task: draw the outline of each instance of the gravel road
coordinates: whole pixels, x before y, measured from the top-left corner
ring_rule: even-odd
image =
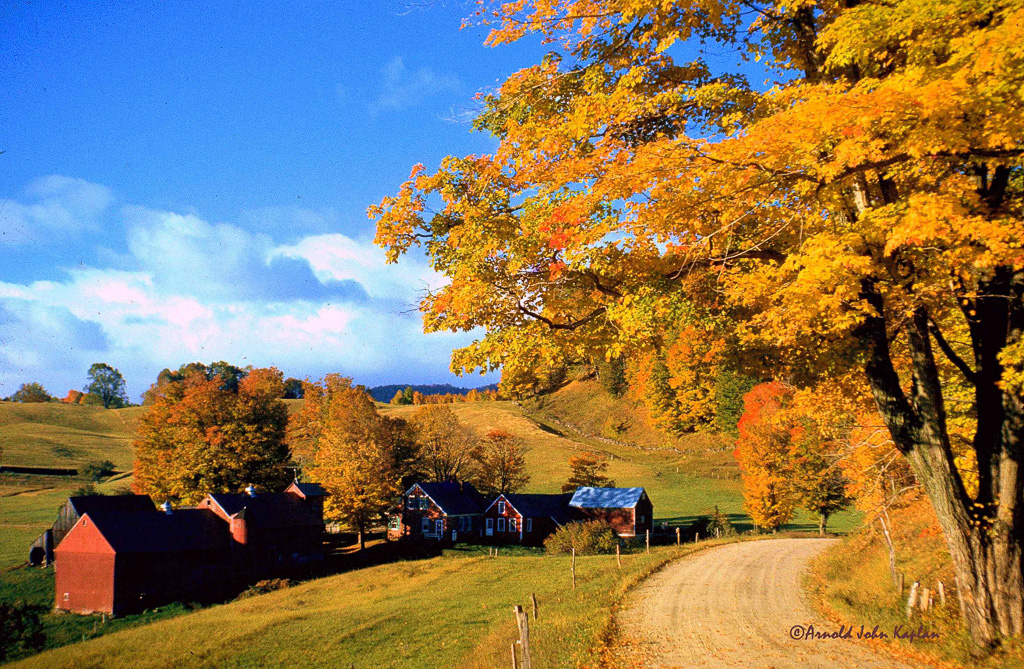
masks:
[[[829,545],[832,539],[780,539],[736,543],[710,549],[673,563],[646,581],[632,593],[618,617],[623,643],[619,663],[625,667],[851,667],[870,668],[909,667],[898,660],[881,655],[855,639],[792,639],[791,627],[813,625],[816,632],[838,632],[839,626],[817,617],[804,597],[800,580],[809,560]]]

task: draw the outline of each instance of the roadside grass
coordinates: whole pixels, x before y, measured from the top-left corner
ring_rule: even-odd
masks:
[[[539,602],[539,618],[531,621],[531,644],[534,667],[594,666],[599,658],[603,638],[609,631],[613,607],[629,586],[664,563],[715,542],[698,545],[652,547],[650,555],[640,551],[623,555],[621,572],[613,555],[577,557],[577,589],[571,587],[570,558],[544,555],[535,550],[504,551],[497,557],[487,557],[482,546],[454,549],[432,559],[391,563],[307,582],[288,589],[199,610],[194,613],[111,634],[34,656],[15,666],[35,667],[184,666],[376,666],[481,668],[507,665],[516,633],[512,607],[519,603],[529,610],[530,594],[535,593]]]
[[[0,402],[0,447],[3,451],[3,465],[78,468],[91,461],[110,459],[120,471],[131,471],[134,457],[132,446],[138,420],[145,410],[142,406],[108,410],[98,407],[58,403],[30,403]]]
[[[1024,667],[1024,644],[1011,642],[999,651],[984,658],[971,656],[971,641],[961,619],[950,556],[928,499],[919,499],[907,507],[890,512],[897,557],[897,569],[905,575],[905,592],[901,595],[891,579],[887,549],[880,532],[874,527],[865,527],[828,549],[813,561],[807,575],[807,585],[820,612],[838,624],[863,625],[870,630],[877,624],[880,630],[892,636],[895,626],[902,625],[905,631],[917,630],[919,625],[940,635],[938,640],[880,640],[873,643],[894,649],[907,658],[922,662],[940,661],[963,667]],[[908,620],[905,609],[911,584],[916,581],[930,589],[934,597],[934,607],[926,613],[916,609]],[[946,593],[946,606],[941,605],[936,587],[941,580]]]

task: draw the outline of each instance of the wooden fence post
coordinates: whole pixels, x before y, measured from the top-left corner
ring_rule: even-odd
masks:
[[[518,669],[518,663],[516,649],[516,642],[511,642],[512,669]]]
[[[649,555],[650,551],[650,530],[646,530],[646,551]]]
[[[699,540],[700,535],[698,530],[695,534],[695,538],[694,543],[697,543]]]
[[[522,655],[522,669],[532,669],[531,662],[529,644],[529,620],[521,605],[515,605],[514,610],[516,617],[520,634],[520,644]]]
[[[678,526],[675,530],[676,534],[677,544],[678,547],[681,543],[681,538],[680,529]]]
[[[940,580],[937,585],[939,594],[940,602],[943,607],[946,603],[946,598],[943,584]]]
[[[572,586],[574,590],[576,587],[576,566],[575,548],[572,548],[572,560],[571,564],[572,582]]]
[[[912,612],[917,602],[917,594],[919,583],[915,581],[912,585],[910,591],[907,602],[906,610],[906,614],[909,619],[912,615]]]
[[[919,606],[920,606],[921,611],[927,611],[929,603],[930,595],[930,591],[927,587],[923,587],[921,590],[920,602]]]
[[[538,604],[537,599],[535,593],[531,593],[531,599],[533,610],[533,619],[536,620],[538,616]]]
[[[620,571],[622,569],[620,551],[620,546],[617,542],[616,545],[616,554],[617,564]]]

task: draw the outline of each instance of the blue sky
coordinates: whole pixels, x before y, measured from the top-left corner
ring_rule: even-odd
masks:
[[[54,395],[83,387],[89,364],[102,360],[122,370],[134,401],[161,369],[196,360],[277,366],[289,376],[305,377],[340,371],[370,385],[394,382],[450,382],[478,386],[497,377],[455,379],[447,372],[450,350],[471,341],[471,334],[422,334],[419,315],[413,312],[420,291],[440,281],[420,257],[385,267],[365,210],[396,189],[417,161],[434,167],[443,156],[491,151],[494,141],[469,129],[474,93],[491,89],[512,72],[537,60],[544,48],[529,42],[495,49],[485,48],[483,28],[459,29],[474,3],[381,0],[340,3],[40,2],[6,2],[0,10],[0,237],[0,397],[27,381],[40,381]]]

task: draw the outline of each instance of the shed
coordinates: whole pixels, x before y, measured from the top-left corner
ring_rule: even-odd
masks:
[[[643,487],[622,488],[579,487],[573,495],[569,503],[570,516],[575,520],[603,520],[609,523],[619,537],[631,537],[641,535],[653,528],[653,506]]]

